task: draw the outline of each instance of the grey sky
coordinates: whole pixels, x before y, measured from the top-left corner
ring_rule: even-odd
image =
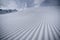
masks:
[[[36,6],[40,6],[40,4],[43,5],[58,5],[57,1],[58,3],[58,0],[0,0],[0,8],[22,8],[26,6],[24,5],[28,5],[25,7],[31,7]]]

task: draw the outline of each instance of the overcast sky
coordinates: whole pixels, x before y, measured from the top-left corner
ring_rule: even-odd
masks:
[[[36,5],[37,6],[41,5],[40,4],[44,5],[48,4],[52,5],[50,4],[57,5],[56,1],[57,3],[57,0],[0,0],[0,8],[14,8],[12,9],[17,8],[21,8],[25,7],[26,4],[28,6],[26,7],[31,7]]]

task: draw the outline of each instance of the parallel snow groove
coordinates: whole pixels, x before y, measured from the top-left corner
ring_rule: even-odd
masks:
[[[27,39],[25,38],[29,36],[28,35],[36,28],[29,30],[25,35],[18,39],[24,40]]]
[[[31,30],[32,26],[29,26],[31,27],[26,29],[28,30],[23,31],[25,32],[19,33],[14,37],[11,38],[11,40],[15,39],[13,40],[15,40],[16,37],[16,39],[21,37],[20,36],[22,37],[23,36],[30,30]],[[34,27],[33,26],[33,28],[34,28]]]
[[[53,28],[51,24],[50,27],[53,37],[53,40],[56,40],[55,33],[54,29]]]
[[[49,31],[50,40],[54,40],[53,34],[51,28],[50,23],[48,27]]]
[[[45,23],[43,26],[42,32],[43,30],[42,35],[42,40],[44,40],[45,34]]]
[[[1,39],[2,39],[7,36],[13,34],[17,32],[18,30],[17,31],[8,33],[3,34],[0,38]],[[19,30],[21,30],[20,28]]]
[[[37,29],[38,31],[39,26],[38,24],[37,28],[34,29],[32,33],[31,31],[31,36],[26,39],[28,40],[32,40],[33,37],[36,31]]]
[[[59,40],[59,39],[58,35],[54,26],[51,27],[53,27],[53,31],[55,36],[55,40]]]
[[[55,24],[57,30],[60,31],[59,25],[58,27],[56,24]]]
[[[40,30],[36,31],[37,33],[34,40],[38,40],[39,35],[42,27],[42,24],[40,24],[39,29]]]
[[[6,38],[5,37],[13,34],[18,32],[19,31],[24,29],[20,28],[18,29],[14,32],[8,33],[1,36],[0,39]]]
[[[46,24],[40,23],[36,25],[31,24],[31,25],[25,27],[25,29],[23,28],[24,29],[19,28],[19,29],[12,33],[6,34],[4,36],[0,37],[1,40],[60,40],[60,30],[59,32],[60,29],[58,28],[60,27],[55,24]]]
[[[50,35],[49,32],[50,34],[49,29],[49,24],[47,24],[47,30],[48,36],[48,40],[52,40],[50,39]]]
[[[15,33],[19,31],[20,30],[25,30],[21,27],[22,28],[18,27],[20,28],[16,28],[15,32],[10,32],[6,33],[8,32],[0,34],[1,36],[0,37],[1,39],[13,33]]]
[[[55,31],[58,37],[59,40],[60,33],[56,27],[57,26],[53,25]]]
[[[6,36],[7,37],[2,38],[2,40],[6,40],[11,37],[15,35],[20,32],[23,32],[24,30],[24,29],[22,30],[18,30],[15,32]],[[25,30],[28,28],[27,26],[27,28]]]
[[[20,40],[21,37],[25,35],[23,34],[25,34],[31,30],[33,29],[31,29],[21,34],[16,40]]]

